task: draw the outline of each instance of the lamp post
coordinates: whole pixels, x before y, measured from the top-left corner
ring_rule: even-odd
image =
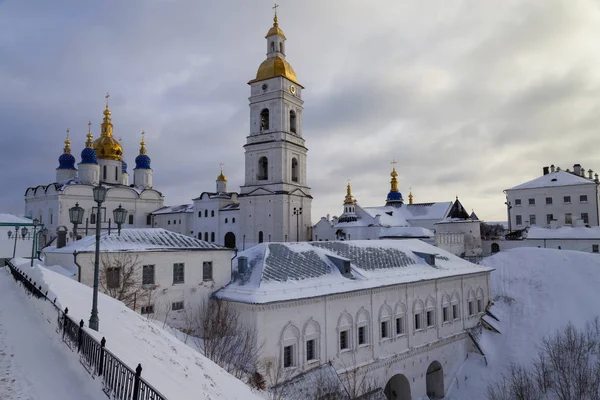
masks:
[[[296,208],[295,206],[293,209],[293,215],[296,216],[297,222],[296,231],[297,229],[297,240],[299,243],[299,218],[302,213],[302,207]]]
[[[46,243],[46,239],[48,231],[49,230],[45,227],[41,229],[40,230],[37,234],[36,243],[36,248],[37,258],[40,259],[39,241],[39,237],[40,235],[44,236],[45,239],[44,244]]]
[[[120,233],[121,227],[124,223],[126,219],[127,215],[127,210],[123,208],[121,204],[120,203],[119,207],[113,210],[113,215],[116,225],[117,223],[118,229],[118,234],[120,237]]]
[[[77,233],[77,226],[83,222],[84,208],[80,207],[78,203],[77,202],[75,206],[70,208],[69,211],[70,222],[73,224],[73,239],[74,241],[78,240]]]
[[[97,304],[99,280],[99,259],[100,243],[101,221],[101,204],[105,201],[107,189],[99,185],[93,188],[93,194],[94,200],[97,204],[96,225],[96,235],[94,269],[93,301],[91,315],[89,322],[89,327],[94,330],[98,331],[99,323]]]
[[[16,250],[18,234],[19,230],[19,226],[15,226],[15,239],[13,252],[13,256],[12,258],[14,259],[16,255]],[[8,231],[9,240],[11,237],[12,232]]]
[[[33,267],[33,263],[35,251],[35,243],[36,233],[36,229],[39,223],[39,221],[36,217],[33,221],[33,227],[32,244],[31,261],[30,266]]]

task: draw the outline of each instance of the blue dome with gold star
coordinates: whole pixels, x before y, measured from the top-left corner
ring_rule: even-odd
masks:
[[[401,193],[397,191],[390,191],[387,196],[386,202],[400,201],[403,201],[403,198]]]
[[[93,148],[85,147],[81,153],[81,162],[87,164],[98,164],[96,151]]]
[[[135,169],[151,169],[150,164],[151,166],[151,160],[147,153],[145,145],[146,145],[144,137],[145,132],[143,130],[142,133],[142,140],[140,143],[140,148],[139,155],[136,157],[135,161],[136,165]]]
[[[63,153],[59,158],[59,165],[58,169],[75,169],[75,162],[76,162],[75,158],[72,154],[68,153]]]

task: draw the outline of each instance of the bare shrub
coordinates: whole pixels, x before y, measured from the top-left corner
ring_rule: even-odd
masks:
[[[101,255],[99,273],[99,286],[101,291],[114,298],[122,302],[128,307],[134,310],[142,305],[152,305],[155,293],[155,286],[142,285],[142,278],[140,261],[138,256],[123,252],[117,252],[115,253],[105,253]]]

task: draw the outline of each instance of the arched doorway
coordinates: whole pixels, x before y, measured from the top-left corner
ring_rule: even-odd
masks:
[[[444,378],[442,365],[437,361],[433,361],[429,366],[427,370],[426,377],[426,392],[430,399],[440,399],[444,397]]]
[[[224,239],[224,246],[228,248],[235,248],[236,246],[236,238],[234,233],[230,232],[229,232],[225,234]]]
[[[411,394],[410,385],[408,380],[405,375],[401,374],[396,374],[389,380],[385,387],[384,392],[385,395],[388,400],[412,400]]]
[[[500,251],[500,247],[498,243],[492,243],[491,246],[491,252],[492,254],[496,253]]]

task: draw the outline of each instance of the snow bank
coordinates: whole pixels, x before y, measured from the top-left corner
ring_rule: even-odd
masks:
[[[529,365],[537,353],[537,346],[542,338],[562,328],[570,321],[577,327],[582,327],[600,313],[600,255],[574,251],[532,248],[518,248],[499,253],[482,261],[486,265],[496,269],[492,274],[492,293],[495,303],[491,310],[501,321],[493,323],[502,334],[496,334],[484,329],[479,341],[488,361],[487,367],[482,357],[471,354],[460,371],[446,398],[451,399],[477,400],[484,399],[487,386],[501,377],[502,373],[506,373],[511,363]]]
[[[211,361],[147,319],[126,307],[120,302],[99,292],[98,303],[100,325],[100,332],[86,330],[100,339],[103,335],[107,341],[107,348],[134,370],[139,362],[143,368],[142,376],[152,385],[169,399],[215,399],[264,399],[259,393],[254,391]],[[33,278],[38,284],[42,282],[43,291],[49,290],[48,298],[57,297],[57,303],[63,308],[68,307],[70,316],[77,320],[83,319],[87,327],[91,309],[92,297],[92,289],[69,278],[38,265],[31,269],[28,263],[19,268],[29,269]]]

